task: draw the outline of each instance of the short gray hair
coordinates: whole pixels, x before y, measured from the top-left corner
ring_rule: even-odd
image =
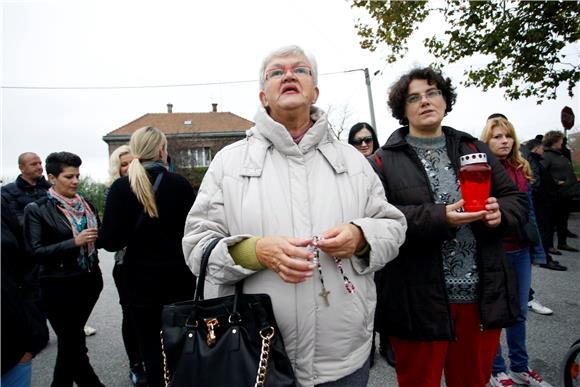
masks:
[[[264,87],[265,77],[265,73],[266,67],[271,60],[275,58],[288,56],[293,55],[302,55],[306,57],[311,67],[313,80],[315,86],[317,86],[318,80],[317,62],[314,56],[300,47],[296,45],[289,45],[277,49],[269,53],[263,60],[260,68],[259,81],[259,86],[262,91]]]
[[[24,152],[18,156],[18,164],[19,166],[23,166],[25,162],[25,158],[28,156],[38,157],[38,155],[36,153],[32,152]]]

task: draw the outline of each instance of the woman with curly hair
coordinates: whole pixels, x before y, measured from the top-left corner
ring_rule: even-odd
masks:
[[[447,387],[465,386],[484,387],[488,383],[502,328],[512,324],[519,309],[515,293],[514,274],[507,264],[501,241],[504,230],[515,230],[526,220],[525,196],[516,189],[502,166],[486,145],[467,133],[443,125],[444,118],[452,109],[457,96],[450,79],[436,69],[427,67],[412,69],[397,80],[390,89],[388,103],[394,116],[403,126],[395,131],[370,160],[382,183],[388,200],[404,213],[408,226],[406,237],[397,257],[382,270],[379,284],[377,330],[389,338],[395,353],[397,378],[399,387],[439,387],[443,373]],[[461,155],[485,152],[491,169],[491,190],[483,210],[474,212],[464,211],[458,176]]]
[[[510,365],[510,373],[506,374],[507,368],[502,353],[500,344],[493,366],[493,372],[490,381],[491,386],[503,387],[510,386],[514,383],[535,386],[549,387],[551,384],[546,383],[537,372],[529,368],[526,344],[526,321],[528,309],[527,302],[531,286],[532,260],[530,249],[530,243],[525,241],[520,235],[508,234],[503,240],[503,246],[508,259],[515,271],[517,280],[518,294],[520,302],[520,313],[514,325],[505,329],[509,351]],[[518,141],[514,127],[508,120],[501,116],[488,119],[480,139],[487,144],[492,152],[500,161],[520,192],[528,192],[529,185],[534,179],[531,168],[527,160],[520,154]],[[528,203],[530,209],[533,203]]]

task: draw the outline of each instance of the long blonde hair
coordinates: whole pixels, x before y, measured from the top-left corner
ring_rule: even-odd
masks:
[[[131,162],[128,169],[128,176],[131,188],[138,200],[144,207],[144,209],[150,217],[155,218],[159,217],[152,185],[145,169],[142,164],[144,162],[159,160],[159,150],[163,147],[167,147],[167,141],[165,136],[160,129],[151,126],[138,129],[132,135],[130,141],[130,151],[134,158]]]
[[[496,118],[488,119],[485,127],[481,135],[481,140],[487,144],[489,144],[489,142],[493,136],[493,130],[496,128],[501,128],[507,131],[507,136],[513,138],[514,143],[510,152],[506,158],[507,161],[518,169],[521,169],[525,177],[529,182],[533,182],[535,180],[530,166],[527,160],[523,158],[520,152],[520,145],[513,125],[505,118],[498,117]]]
[[[125,144],[120,146],[114,150],[111,154],[109,162],[109,178],[106,184],[109,188],[114,181],[120,177],[120,166],[121,168],[120,158],[126,154],[130,154],[130,150],[129,146]]]

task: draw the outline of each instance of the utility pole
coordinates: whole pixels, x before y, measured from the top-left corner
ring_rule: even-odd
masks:
[[[369,107],[371,119],[371,124],[376,132],[377,131],[378,131],[376,124],[375,117],[373,100],[371,86],[371,81],[368,68],[364,68],[359,69],[356,69],[345,71],[346,72],[363,71],[365,75],[365,81],[367,88]],[[378,71],[373,75],[375,75],[380,71]]]

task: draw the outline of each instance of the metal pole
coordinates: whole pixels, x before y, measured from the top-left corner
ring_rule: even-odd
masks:
[[[363,70],[365,75],[365,81],[366,83],[368,96],[369,104],[371,119],[371,124],[376,132],[378,130],[376,125],[374,109],[371,86],[371,82],[368,68],[364,68]]]
[[[368,68],[363,68],[365,69],[360,68],[362,69],[356,69],[344,71],[346,72],[363,71],[365,75],[365,81],[367,88],[367,90],[369,105],[371,120],[371,124],[376,132],[378,130],[376,126],[376,125],[374,109],[371,86],[371,81]]]

